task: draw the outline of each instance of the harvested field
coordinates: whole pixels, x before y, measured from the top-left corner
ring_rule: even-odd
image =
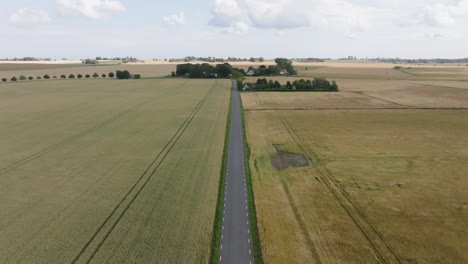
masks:
[[[14,76],[19,77],[20,75],[37,77],[47,74],[51,77],[55,76],[59,77],[63,74],[67,75],[72,74],[76,75],[81,74],[83,75],[97,73],[100,75],[105,74],[119,70],[128,70],[132,73],[137,73],[142,75],[142,77],[161,77],[170,75],[172,71],[176,70],[176,64],[156,64],[150,65],[138,64],[102,65],[94,65],[72,64],[66,65],[44,64],[0,64],[0,79],[5,78],[9,79]]]
[[[268,263],[373,263],[377,262],[398,263],[466,263],[468,259],[466,240],[468,227],[468,180],[465,176],[468,172],[468,110],[410,110],[395,110],[256,111],[246,112],[248,138],[251,150],[251,164],[259,227],[264,259]],[[276,151],[272,144],[282,144],[286,151],[305,154],[310,160],[310,167],[298,168],[292,167],[279,171],[272,166],[270,160]]]
[[[425,76],[387,78],[384,74],[376,75],[377,70],[383,72],[394,69],[378,68],[372,72],[363,67],[345,73],[341,67],[334,67],[333,76],[348,77],[336,79],[341,91],[336,93],[306,92],[244,92],[242,97],[246,118],[247,137],[251,151],[250,162],[263,257],[267,263],[468,263],[468,247],[465,242],[468,235],[468,163],[468,84],[457,79],[468,79],[462,74],[450,79],[451,71],[443,76],[438,72]],[[294,161],[290,156],[277,156],[286,153],[305,155],[310,166],[300,167],[292,166]],[[282,83],[305,77],[274,77]],[[373,78],[362,78],[360,70]],[[281,145],[281,154],[276,148]],[[253,83],[257,78],[249,78]]]
[[[294,110],[317,109],[329,109],[386,108],[468,108],[468,83],[462,82],[452,82],[438,81],[430,82],[378,80],[336,79],[341,91],[336,93],[318,92],[296,92],[292,93],[278,92],[250,92],[242,94],[244,107],[247,110],[264,110],[285,109]],[[288,80],[292,81],[296,79],[286,77],[284,78],[273,78],[285,84]]]
[[[34,82],[0,84],[0,202],[0,263],[205,263],[209,261],[229,101],[231,82],[227,80],[164,80],[132,80],[131,81],[97,80]]]

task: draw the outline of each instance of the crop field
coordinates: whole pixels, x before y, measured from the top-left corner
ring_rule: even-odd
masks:
[[[250,163],[263,256],[265,263],[468,263],[468,177],[468,86],[464,81],[396,81],[391,79],[337,79],[341,91],[337,93],[303,92],[274,92],[242,93],[242,99],[245,110],[247,135],[250,151]]]
[[[358,79],[376,79],[399,80],[404,80],[435,81],[439,80],[450,81],[468,81],[468,67],[463,65],[457,66],[403,65],[401,69],[394,69],[393,67],[400,65],[388,64],[382,64],[378,65],[372,64],[368,65],[364,63],[360,64],[348,64],[344,63],[338,64],[316,63],[309,66],[304,66],[297,67],[298,72],[300,77],[318,77],[335,78]]]
[[[144,77],[161,77],[170,75],[172,71],[176,71],[176,64],[154,64],[150,65],[138,64],[102,65],[67,64],[58,64],[60,65],[52,64],[0,64],[0,79],[3,78],[19,77],[21,74],[27,77],[31,76],[35,78],[47,74],[51,77],[56,76],[59,78],[63,74],[67,75],[74,74],[74,75],[81,74],[83,75],[97,73],[100,75],[105,74],[119,70],[129,70],[131,73],[140,74]]]
[[[269,92],[247,93],[243,94],[243,105],[246,110],[276,110],[280,109],[293,110],[322,109],[359,109],[364,108],[377,109],[410,108],[468,108],[468,82],[454,82],[434,81],[430,82],[408,81],[376,80],[340,79],[335,79],[340,87],[341,92],[335,93],[297,92],[293,93],[275,92]],[[277,78],[280,82],[284,83],[288,80],[294,80],[291,78]]]
[[[0,87],[0,263],[205,263],[209,261],[230,94],[231,82],[227,80],[158,80],[61,80],[44,82],[4,83]]]

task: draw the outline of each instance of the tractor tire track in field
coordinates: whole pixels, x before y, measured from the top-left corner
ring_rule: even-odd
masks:
[[[146,169],[132,186],[129,190],[104,221],[97,229],[93,235],[84,246],[72,261],[72,263],[90,263],[117,225],[145,187],[155,174],[175,145],[182,136],[197,114],[214,90],[219,85],[217,80],[213,86],[189,114],[185,120],[159,153],[155,157]],[[128,199],[128,202],[125,206],[124,204]],[[92,247],[93,242],[97,244]],[[122,212],[118,212],[120,208]]]
[[[110,124],[119,119],[126,114],[150,101],[151,100],[146,100],[136,105],[135,105],[128,109],[119,113],[111,118],[91,128],[64,140],[51,146],[45,148],[35,153],[16,162],[1,169],[0,170],[0,175],[5,174],[12,170],[38,158],[47,153],[61,147],[62,146],[72,142],[97,130]]]
[[[283,125],[297,145],[303,152],[313,158],[313,162],[316,166],[315,169],[319,176],[321,181],[322,182],[351,219],[369,243],[381,263],[401,263],[401,261],[382,236],[368,220],[362,212],[354,203],[347,192],[337,185],[337,181],[334,177],[332,172],[320,161],[317,154],[308,148],[305,142],[285,119],[281,119]]]
[[[40,157],[45,154],[63,146],[91,133],[97,131],[97,130],[106,126],[121,118],[121,117],[153,100],[151,99],[147,99],[119,113],[111,118],[104,121],[93,127],[81,132],[80,133],[66,139],[51,146],[45,148],[16,162],[13,163],[1,169],[0,170],[0,176],[5,174],[12,170],[13,170],[23,165]],[[187,81],[178,86],[179,87],[185,85]]]

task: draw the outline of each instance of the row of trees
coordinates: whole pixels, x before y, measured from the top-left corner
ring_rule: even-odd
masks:
[[[230,64],[226,63],[222,64],[218,64],[215,66],[207,63],[199,64],[194,64],[188,63],[186,64],[179,64],[176,68],[176,72],[173,72],[172,75],[173,77],[178,76],[186,76],[190,78],[231,78],[229,77],[237,78],[245,76],[246,73],[243,69],[233,68]]]
[[[258,79],[255,84],[247,83],[245,87],[237,86],[241,89],[248,89],[258,91],[279,90],[290,91],[294,90],[303,91],[327,91],[334,92],[339,91],[339,87],[335,81],[330,82],[324,78],[315,78],[312,80],[306,80],[302,79],[300,80],[296,80],[291,83],[291,81],[287,81],[286,85],[282,85],[279,81],[268,80],[265,78],[261,79]]]
[[[71,74],[67,75],[63,74],[58,77],[56,76],[51,76],[47,74],[40,76],[35,77],[31,76],[27,77],[23,75],[22,75],[18,77],[19,78],[15,77],[10,78],[10,81],[14,82],[19,81],[33,80],[35,79],[39,80],[46,79],[44,80],[53,79],[58,79],[59,77],[62,79],[72,79],[79,78],[77,79],[87,78],[87,79],[92,77],[96,79],[100,77],[104,78],[108,78],[106,77],[112,78],[116,77],[118,79],[140,79],[142,75],[138,74],[131,74],[129,71],[125,70],[123,71],[111,72],[108,74],[104,74],[100,75],[97,73],[91,74],[93,75],[87,74],[86,75],[78,74],[77,75]],[[6,78],[1,78],[2,82],[6,82],[9,80]]]
[[[259,66],[256,70],[253,66],[249,67],[248,71],[249,75],[254,76],[275,76],[283,74],[284,75],[297,75],[297,71],[295,69],[292,64],[293,63],[292,61],[285,58],[276,58],[275,61],[276,65],[271,65],[267,67],[267,66],[263,65]],[[281,70],[286,70],[286,72],[281,73]]]

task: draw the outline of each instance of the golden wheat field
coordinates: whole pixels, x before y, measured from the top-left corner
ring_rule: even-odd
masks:
[[[468,263],[468,177],[468,86],[466,82],[440,80],[436,81],[388,80],[383,77],[379,79],[344,78],[336,79],[341,91],[337,93],[305,92],[243,92],[242,99],[245,111],[247,139],[250,149],[250,162],[263,258],[267,263]],[[278,79],[282,82],[299,78],[285,77]],[[446,75],[427,77],[446,79]]]

